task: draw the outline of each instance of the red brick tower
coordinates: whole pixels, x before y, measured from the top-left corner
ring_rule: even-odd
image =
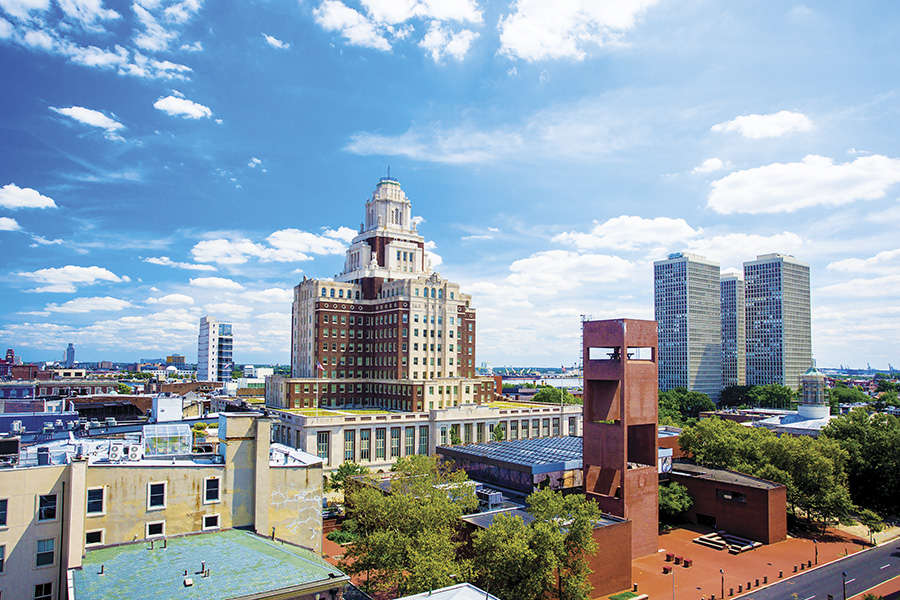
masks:
[[[583,450],[584,479],[587,496],[597,501],[603,511],[632,520],[632,556],[638,557],[654,553],[658,550],[658,492],[657,447],[658,403],[657,325],[655,321],[618,319],[583,322],[584,403]]]

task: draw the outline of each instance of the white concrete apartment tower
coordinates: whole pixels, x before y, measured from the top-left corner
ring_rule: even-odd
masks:
[[[679,387],[683,387],[706,394],[716,402],[723,387],[720,270],[719,264],[700,256],[680,252],[671,254],[667,259],[654,262],[654,304],[659,336],[659,389],[663,391]]]
[[[197,376],[199,381],[230,381],[233,364],[233,340],[232,323],[222,322],[208,316],[203,316],[200,321],[198,344],[198,369]]]
[[[801,375],[808,369],[812,359],[810,303],[810,275],[809,266],[788,255],[778,254],[759,255],[756,260],[744,262],[744,273],[746,304],[746,373],[748,385],[781,384],[795,389],[799,388]]]
[[[746,369],[745,302],[744,282],[742,276],[733,274],[721,276],[721,301],[723,380],[724,387],[746,384]]]

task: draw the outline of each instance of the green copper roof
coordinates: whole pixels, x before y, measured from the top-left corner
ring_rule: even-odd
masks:
[[[227,599],[303,585],[312,585],[337,578],[343,584],[346,576],[313,552],[264,538],[244,530],[227,530],[215,532],[170,538],[163,549],[161,540],[156,540],[152,551],[148,541],[86,551],[82,569],[73,571],[76,599],[162,598],[195,599]],[[211,574],[205,579],[200,573],[202,560]],[[191,586],[184,586],[184,570],[193,581]],[[99,574],[102,564],[105,574]]]

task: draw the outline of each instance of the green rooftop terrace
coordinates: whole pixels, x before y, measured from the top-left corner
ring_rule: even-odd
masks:
[[[382,415],[393,414],[389,411],[380,409],[354,409],[350,408],[344,409],[320,408],[298,408],[296,409],[277,409],[293,414],[297,414],[307,416],[321,416],[325,417],[346,416],[371,415]]]
[[[193,599],[224,599],[250,596],[264,598],[279,591],[296,590],[302,592],[341,587],[348,580],[345,575],[313,552],[264,538],[244,530],[225,530],[216,532],[169,538],[164,549],[161,540],[156,541],[151,551],[149,541],[114,546],[86,551],[82,569],[74,570],[75,595],[77,599],[166,598]],[[203,561],[210,574],[204,578],[200,572]],[[185,586],[184,570],[193,585]]]

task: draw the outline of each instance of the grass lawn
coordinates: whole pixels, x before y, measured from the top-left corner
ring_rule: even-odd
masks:
[[[628,600],[639,595],[630,591],[626,591],[613,595],[609,596],[609,600]]]

